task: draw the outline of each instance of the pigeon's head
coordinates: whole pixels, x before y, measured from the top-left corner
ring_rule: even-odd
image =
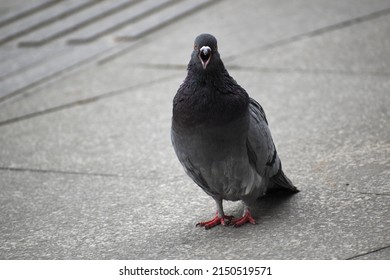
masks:
[[[215,37],[209,34],[201,34],[196,37],[194,44],[194,50],[192,55],[192,59],[195,64],[199,67],[205,70],[213,66],[219,59],[220,61],[217,45],[217,41]]]

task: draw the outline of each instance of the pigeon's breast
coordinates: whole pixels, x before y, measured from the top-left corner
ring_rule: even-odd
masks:
[[[213,87],[210,85],[196,88],[188,87],[184,87],[180,88],[174,99],[173,110],[173,119],[174,125],[192,129],[199,126],[210,127],[222,127],[244,117],[248,113],[249,107],[249,99],[245,91],[244,91],[238,86],[235,91],[225,91],[217,87]]]
[[[202,178],[207,184],[208,191],[205,186],[200,186],[207,192],[212,195],[216,195],[227,200],[241,200],[246,196],[251,197],[258,196],[259,188],[262,184],[262,179],[249,162],[246,145],[249,122],[249,114],[245,114],[239,118],[223,125],[200,125],[192,127],[188,127],[172,126],[172,138],[174,145],[175,151],[183,165],[186,169],[186,162],[190,163],[192,169],[196,169],[195,174],[201,174]]]
[[[185,156],[202,164],[209,166],[212,162],[222,160],[228,157],[238,157],[246,153],[246,141],[249,127],[248,114],[246,114],[235,120],[224,124],[215,124],[205,123],[192,126],[182,126],[173,120],[172,125],[172,137],[174,141],[176,149],[185,154]]]

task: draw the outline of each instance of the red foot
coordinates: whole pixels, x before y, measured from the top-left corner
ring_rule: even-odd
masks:
[[[256,221],[252,216],[249,210],[246,210],[245,214],[240,218],[234,219],[232,222],[233,226],[235,227],[239,227],[245,224],[246,223],[256,224]]]
[[[219,217],[218,212],[217,210],[216,216],[210,221],[200,222],[195,225],[198,226],[205,227],[205,229],[209,229],[215,226],[220,224],[226,226],[224,225],[230,224],[230,223],[233,218],[233,216],[229,216],[225,215],[223,217]],[[224,220],[226,219],[227,221]]]

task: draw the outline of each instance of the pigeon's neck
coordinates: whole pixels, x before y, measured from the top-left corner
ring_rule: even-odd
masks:
[[[174,123],[181,126],[190,127],[197,125],[213,126],[231,122],[244,116],[248,110],[249,98],[244,89],[240,87],[228,73],[224,67],[216,71],[204,71],[198,68],[192,69],[189,67],[187,76],[174,99],[173,118]]]
[[[202,69],[190,64],[188,67],[188,74],[186,79],[190,83],[195,87],[202,87],[206,86],[213,87],[220,90],[232,83],[235,83],[234,79],[231,78],[224,65],[221,60],[217,65],[213,65],[213,69]]]

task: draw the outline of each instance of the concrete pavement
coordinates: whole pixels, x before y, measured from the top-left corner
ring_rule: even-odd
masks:
[[[15,66],[16,71],[3,75],[0,81],[3,85],[0,96],[7,96],[0,103],[0,259],[390,259],[390,94],[390,1],[332,1],[282,0],[240,1],[224,0],[209,4],[177,18],[134,41],[118,42],[114,40],[118,34],[124,36],[120,28],[87,45],[75,46],[67,45],[72,33],[37,48],[22,48],[17,45],[24,37],[19,37],[0,46],[3,69]],[[219,227],[207,231],[195,227],[196,222],[209,218],[215,213],[214,202],[185,175],[171,147],[169,134],[172,98],[184,78],[195,35],[207,31],[217,37],[221,55],[230,73],[264,108],[286,173],[302,192],[290,198],[262,198],[257,209],[258,224],[239,228]],[[4,1],[1,17],[22,9],[16,4],[12,5]],[[226,213],[240,215],[241,204],[227,202]],[[163,20],[162,10],[151,16]],[[68,67],[57,67],[55,58]],[[20,68],[14,64],[24,65],[26,60],[32,63]],[[75,60],[71,65],[64,54]],[[47,59],[37,58],[50,52]],[[55,75],[45,76],[51,70]],[[89,57],[88,48],[94,51]]]

